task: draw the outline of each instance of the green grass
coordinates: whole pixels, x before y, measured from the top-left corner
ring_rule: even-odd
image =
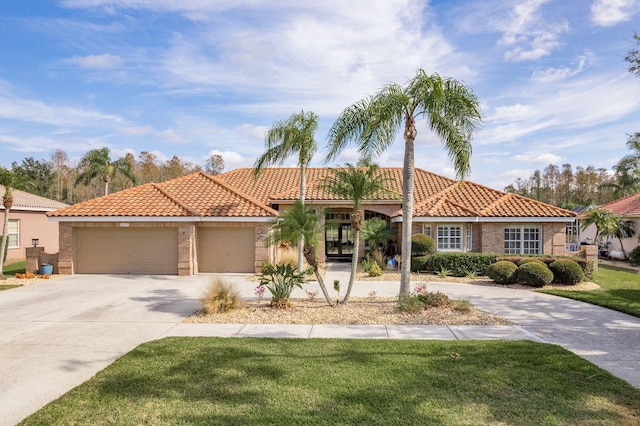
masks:
[[[637,424],[640,417],[640,391],[583,359],[559,347],[526,341],[431,341],[220,338],[167,338],[141,345],[89,380],[25,420],[23,425],[191,424],[220,425],[375,424],[380,425],[423,424],[474,425],[496,424],[507,425],[616,425]]]
[[[607,265],[599,265],[598,272],[594,275],[593,282],[597,283],[602,288],[598,290],[584,291],[542,290],[542,292],[579,300],[608,308],[635,316],[640,318],[640,274],[633,270]]]
[[[3,271],[5,275],[9,276],[13,276],[17,273],[24,273],[26,270],[26,260],[22,260],[22,261],[15,262],[8,264],[4,265]]]

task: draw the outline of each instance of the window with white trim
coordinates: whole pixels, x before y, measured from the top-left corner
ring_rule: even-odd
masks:
[[[472,228],[472,224],[467,224],[466,227],[466,251],[470,252],[473,248]]]
[[[437,251],[458,251],[462,250],[462,225],[437,225]]]
[[[428,236],[432,236],[431,231],[431,225],[429,225],[423,224],[423,234],[427,235]]]
[[[7,232],[8,236],[8,248],[19,248],[19,220],[15,219],[9,219],[8,224]]]
[[[519,226],[517,227],[513,227],[505,228],[504,233],[504,252],[508,254],[541,254],[541,237],[540,228],[529,226]]]

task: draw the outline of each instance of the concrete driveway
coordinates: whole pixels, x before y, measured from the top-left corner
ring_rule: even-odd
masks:
[[[87,380],[121,356],[144,342],[170,335],[287,336],[324,336],[310,331],[313,326],[296,326],[296,333],[291,333],[291,326],[271,326],[255,327],[247,333],[247,327],[240,325],[179,324],[183,319],[199,307],[199,299],[211,276],[205,275],[189,277],[78,275],[0,292],[0,425],[13,425],[54,399]],[[640,369],[636,368],[640,355],[640,319],[588,304],[525,290],[451,283],[429,283],[430,290],[442,290],[451,297],[467,299],[480,308],[503,316],[519,324],[506,331],[493,328],[467,326],[462,330],[441,326],[404,327],[366,326],[331,327],[330,337],[418,338],[455,338],[459,339],[492,338],[524,338],[557,344],[583,357],[640,388]],[[379,296],[396,295],[399,287],[398,282],[369,281],[354,283],[353,296],[366,296],[374,289]],[[246,276],[230,276],[230,280],[236,282],[243,296],[252,297],[256,282],[246,282]],[[327,283],[338,277],[346,284],[345,276],[329,274]],[[305,293],[297,289],[293,296],[305,297]],[[318,284],[311,283],[304,287],[312,288]]]

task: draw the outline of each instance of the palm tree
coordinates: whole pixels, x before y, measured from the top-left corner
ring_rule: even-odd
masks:
[[[381,153],[394,143],[398,131],[402,128],[405,144],[403,174],[403,213],[401,250],[405,257],[411,253],[411,235],[413,214],[414,162],[414,142],[417,134],[416,121],[421,116],[427,119],[430,128],[443,142],[449,156],[453,161],[458,179],[463,179],[469,173],[471,150],[471,139],[478,127],[481,119],[478,99],[469,88],[455,79],[443,78],[439,74],[428,75],[420,68],[415,76],[404,85],[390,84],[375,95],[365,98],[345,109],[330,129],[328,140],[328,151],[325,161],[327,162],[334,158],[351,142],[356,143],[362,156],[368,158]],[[410,286],[410,262],[402,262],[400,293],[408,293]]]
[[[365,199],[373,199],[377,195],[392,192],[386,187],[390,179],[386,174],[382,173],[377,165],[373,164],[363,168],[359,168],[351,164],[347,163],[347,167],[343,167],[336,169],[330,169],[331,174],[326,177],[321,181],[320,186],[324,190],[341,198],[350,200],[352,204],[352,211],[350,215],[352,228],[354,232],[354,246],[353,251],[350,277],[348,287],[342,303],[346,304],[348,301],[357,270],[360,239],[360,233],[363,221],[362,206]]]
[[[381,244],[385,250],[387,242],[393,238],[393,234],[386,221],[378,217],[374,217],[364,221],[361,230],[363,239],[368,243],[372,251],[377,250]]]
[[[256,179],[264,167],[277,164],[282,165],[286,159],[294,155],[298,155],[298,165],[300,169],[300,200],[304,206],[306,193],[306,170],[317,149],[317,143],[314,136],[318,126],[318,117],[314,112],[302,112],[292,114],[287,120],[275,122],[265,137],[266,151],[254,162],[254,175]],[[303,264],[303,251],[304,241],[299,240],[298,269],[302,272]]]
[[[24,176],[3,168],[0,171],[0,184],[4,185],[5,191],[2,200],[4,208],[4,213],[2,235],[0,246],[0,277],[4,275],[4,267],[5,255],[8,244],[8,230],[9,214],[14,202],[12,190],[19,187],[21,188],[25,186]]]
[[[319,213],[311,206],[306,206],[302,204],[301,200],[296,200],[292,208],[284,211],[272,222],[272,231],[265,240],[267,247],[284,243],[289,243],[292,241],[304,241],[303,253],[307,262],[312,268],[326,300],[329,305],[333,307],[333,303],[329,295],[319,270],[319,265],[316,250],[318,243],[318,235],[321,229],[320,223],[318,219]]]
[[[581,221],[581,227],[584,232],[590,225],[595,225],[596,229],[596,233],[594,237],[594,242],[598,244],[598,237],[602,235],[606,235],[610,230],[614,228],[614,224],[616,216],[611,210],[602,210],[591,207],[585,214],[583,219]]]
[[[119,159],[113,162],[111,161],[109,149],[105,148],[91,150],[81,159],[78,167],[80,171],[75,181],[75,185],[81,184],[88,185],[95,179],[100,177],[104,183],[104,195],[108,195],[109,191],[109,183],[115,174],[120,174],[126,177],[135,185],[137,181],[131,161],[125,157]]]
[[[617,238],[618,240],[625,259],[629,258],[628,257],[621,239],[628,238],[632,238],[635,234],[635,222],[628,220],[624,220],[622,216],[614,215],[607,223],[607,228],[603,230],[603,235],[613,238]]]

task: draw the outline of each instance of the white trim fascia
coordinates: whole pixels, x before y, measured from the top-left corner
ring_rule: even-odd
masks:
[[[79,222],[83,223],[96,222],[100,223],[121,222],[134,222],[136,223],[149,222],[157,223],[164,222],[178,223],[191,222],[267,222],[271,221],[274,217],[155,217],[122,217],[114,216],[106,217],[102,216],[100,217],[48,217],[49,221],[58,222]]]
[[[468,222],[477,223],[530,223],[555,223],[559,222],[564,223],[572,223],[575,221],[575,217],[413,217],[413,223],[457,223],[461,222],[470,223]],[[402,216],[398,216],[391,219],[391,223],[402,223]]]
[[[17,213],[21,211],[26,211],[45,212],[49,212],[58,210],[62,208],[62,207],[58,208],[54,208],[32,207],[15,207],[15,206],[11,208],[10,213]],[[0,210],[4,212],[5,208],[0,206]]]

